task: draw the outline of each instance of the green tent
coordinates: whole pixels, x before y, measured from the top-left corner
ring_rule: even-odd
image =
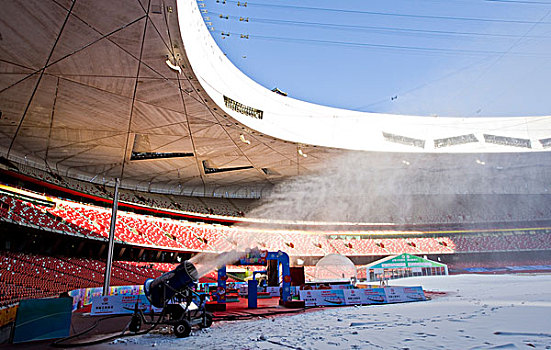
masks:
[[[368,280],[375,281],[385,278],[391,279],[415,276],[440,275],[448,275],[448,269],[445,264],[434,261],[407,253],[404,253],[399,255],[386,257],[370,264],[366,266]]]

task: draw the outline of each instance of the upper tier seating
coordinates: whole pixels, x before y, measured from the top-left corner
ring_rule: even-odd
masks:
[[[450,194],[434,195],[421,193],[400,196],[389,194],[376,202],[372,210],[368,210],[370,217],[357,221],[434,224],[488,222],[513,222],[551,219],[551,204],[549,195],[487,194],[472,194],[466,195]],[[121,188],[120,192],[120,200],[148,206],[188,211],[196,213],[226,215],[237,217],[242,216],[258,205],[259,201],[255,199],[194,197],[183,195],[177,192],[163,194],[149,191],[145,187],[140,191]],[[62,176],[53,172],[47,172],[24,165],[19,165],[20,172],[36,179],[80,192],[104,198],[112,198],[113,187],[106,187],[104,178],[101,184],[92,183]],[[394,204],[399,202],[418,203],[423,205],[410,205],[405,209],[401,209]],[[515,209],[511,210],[512,203]]]
[[[457,252],[477,252],[535,250],[551,250],[551,235],[544,231],[532,230],[521,232],[511,231],[488,233],[460,233],[448,234],[442,237],[427,237],[422,233],[357,231],[339,235],[332,235],[325,232],[314,232],[283,230],[269,230],[196,223],[181,220],[134,214],[119,210],[117,216],[115,235],[115,240],[135,245],[184,250],[192,252],[222,252],[234,249],[241,250],[255,247],[271,251],[282,250],[293,256],[321,256],[332,253],[338,253],[351,256],[358,255],[387,255],[404,253],[421,254],[443,254]],[[51,230],[64,233],[102,239],[108,239],[111,213],[109,209],[69,201],[57,200],[55,207],[48,207],[28,202],[5,195],[0,195],[0,220]],[[377,238],[359,238],[366,235]]]

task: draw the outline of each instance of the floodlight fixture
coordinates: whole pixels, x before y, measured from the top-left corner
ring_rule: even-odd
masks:
[[[249,145],[251,144],[251,141],[245,138],[246,137],[242,134],[240,134],[240,140],[244,143],[245,143]]]
[[[169,68],[170,68],[175,71],[177,71],[180,75],[181,73],[181,67],[177,65],[174,65],[171,61],[169,57],[170,56],[166,56],[166,60],[165,62]]]

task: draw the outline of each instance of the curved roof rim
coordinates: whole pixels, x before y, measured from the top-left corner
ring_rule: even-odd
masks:
[[[273,137],[297,143],[343,149],[388,152],[467,153],[489,153],[551,151],[551,116],[521,117],[433,117],[361,112],[318,105],[277,94],[258,84],[233,65],[217,45],[207,28],[195,0],[178,0],[178,18],[185,51],[195,75],[207,94],[224,112],[249,128]]]

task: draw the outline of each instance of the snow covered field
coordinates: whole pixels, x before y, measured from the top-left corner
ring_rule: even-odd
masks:
[[[422,285],[425,290],[450,292],[446,295],[437,297],[429,301],[399,304],[324,309],[319,311],[275,318],[233,322],[216,323],[208,330],[194,330],[190,337],[179,339],[171,335],[151,334],[128,338],[102,347],[110,349],[141,349],[154,347],[164,349],[308,349],[518,349],[551,349],[551,275],[457,275],[408,278],[390,282],[391,285]]]

